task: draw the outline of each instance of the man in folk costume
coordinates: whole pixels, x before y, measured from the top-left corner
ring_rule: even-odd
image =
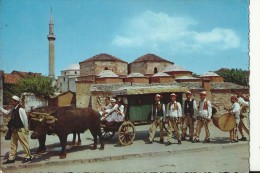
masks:
[[[202,91],[201,93],[200,91],[200,99],[198,107],[197,125],[196,126],[195,139],[194,138],[193,142],[199,142],[199,138],[201,130],[202,127],[204,126],[206,134],[206,136],[204,142],[209,143],[210,141],[210,133],[208,128],[208,124],[211,120],[212,112],[212,106],[210,101],[206,99],[206,91]]]
[[[189,141],[191,141],[193,140],[194,130],[194,122],[196,121],[197,105],[195,100],[190,97],[192,97],[192,93],[189,91],[187,91],[186,94],[186,98],[187,98],[184,103],[184,115],[182,135],[182,140],[185,140],[186,136],[187,129],[189,126]]]
[[[99,104],[101,108],[101,112],[100,110],[99,112],[101,116],[104,116],[108,113],[106,111],[112,108],[111,101],[110,102],[110,97],[106,97],[105,99],[105,103],[103,106],[100,102]]]
[[[175,131],[178,142],[178,144],[181,144],[181,140],[179,131],[178,126],[178,122],[179,120],[182,116],[182,108],[180,103],[176,101],[176,95],[177,94],[173,93],[171,95],[171,102],[168,103],[166,109],[166,122],[168,122],[168,142],[166,143],[166,147],[167,146],[171,145],[172,134],[173,130]]]
[[[154,143],[153,142],[153,141],[157,127],[159,126],[160,130],[160,143],[164,143],[164,136],[163,125],[163,121],[165,117],[165,106],[161,101],[161,95],[157,94],[156,93],[155,99],[155,103],[152,105],[151,116],[152,125],[149,130],[149,138],[147,142],[145,143],[150,144]]]
[[[2,164],[7,164],[14,163],[17,151],[18,145],[18,141],[19,141],[23,148],[25,153],[25,157],[21,163],[25,163],[31,161],[32,159],[29,146],[28,139],[29,130],[28,129],[28,121],[26,113],[24,109],[19,105],[20,98],[16,96],[12,96],[11,103],[13,107],[10,111],[0,108],[1,112],[5,114],[11,114],[11,121],[10,126],[12,131],[11,140],[11,149],[9,153],[9,157],[7,161]]]
[[[239,131],[241,135],[242,136],[240,140],[242,141],[246,141],[248,139],[244,136],[244,132],[245,130],[248,135],[249,135],[249,128],[248,124],[249,114],[249,98],[245,95],[241,95],[243,96],[238,98],[238,103],[239,103],[241,107],[240,116],[240,121],[238,127]]]
[[[238,100],[236,96],[232,96],[231,99],[232,106],[231,107],[228,111],[229,111],[229,114],[235,116],[235,118],[236,126],[231,130],[230,131],[230,141],[231,143],[236,142],[238,142],[238,138],[237,131],[238,125],[240,121],[240,106],[238,102]]]

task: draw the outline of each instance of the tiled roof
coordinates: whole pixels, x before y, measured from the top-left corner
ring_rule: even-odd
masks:
[[[9,74],[5,73],[4,76],[4,83],[7,84],[17,84],[19,80],[20,79],[22,79],[20,78],[22,77],[17,74]]]
[[[150,62],[167,62],[173,64],[173,62],[171,62],[160,57],[154,54],[147,54],[145,55],[144,55],[138,58],[134,61],[131,63],[143,62],[147,62],[145,61]]]
[[[159,72],[155,74],[154,73],[153,77],[167,77],[171,75],[168,74],[163,72]]]
[[[118,58],[116,58],[116,57],[109,54],[103,53],[101,54],[99,54],[85,60],[86,61],[80,62],[80,63],[92,61],[117,61],[126,62]]]
[[[188,71],[188,70],[181,66],[175,64],[170,66],[169,66],[164,69],[163,72],[167,72],[178,71]]]
[[[199,76],[202,77],[215,76],[219,76],[217,73],[210,71],[208,72],[207,72]]]
[[[3,77],[4,79],[4,83],[9,84],[17,84],[20,79],[28,77],[34,77],[39,76],[42,74],[40,73],[25,72],[17,71],[12,71],[12,73],[8,74],[10,73],[4,73]]]
[[[126,76],[128,77],[144,77],[144,75],[140,73],[132,73],[128,75]]]
[[[196,79],[196,80],[201,78],[197,78],[190,76],[181,76],[176,78],[177,80],[180,79]]]
[[[110,70],[105,70],[101,72],[97,75],[99,78],[113,77],[120,77],[112,71]]]
[[[27,72],[17,71],[12,71],[11,75],[12,74],[14,74],[18,75],[23,78],[26,77],[35,76],[39,76],[42,74],[40,73]]]

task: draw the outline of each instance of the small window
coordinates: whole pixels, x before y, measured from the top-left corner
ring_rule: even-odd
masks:
[[[75,74],[77,74],[77,71],[75,71]]]
[[[65,83],[65,79],[64,77],[64,81]]]
[[[106,68],[105,66],[104,70],[108,70],[107,66]]]
[[[158,70],[156,66],[154,69],[154,74],[158,73]]]

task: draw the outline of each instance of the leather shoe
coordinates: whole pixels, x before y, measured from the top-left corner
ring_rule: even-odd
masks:
[[[162,144],[165,142],[161,139],[160,142]]]
[[[149,140],[144,144],[152,144],[153,142]]]
[[[246,141],[248,139],[245,137],[243,137],[238,140],[242,141]]]
[[[32,160],[31,156],[30,158],[27,158],[23,159],[22,163],[26,163],[32,161]]]
[[[191,137],[190,136],[189,141],[193,141],[193,138]]]
[[[16,161],[14,160],[10,160],[8,159],[7,161],[3,162],[3,164],[7,164],[14,163]]]
[[[168,141],[165,145],[167,146],[171,145],[171,142]]]
[[[181,144],[181,140],[178,140],[178,144]]]
[[[193,143],[200,142],[200,140],[196,138],[191,142]]]
[[[208,138],[209,139],[205,139],[204,142],[206,143],[210,143],[210,139]]]

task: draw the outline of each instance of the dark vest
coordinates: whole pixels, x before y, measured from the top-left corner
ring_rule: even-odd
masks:
[[[155,117],[159,116],[157,117],[163,117],[164,116],[163,111],[163,103],[158,104],[156,103],[154,104],[153,105],[153,113]],[[157,109],[157,115],[156,112],[156,107]]]
[[[20,106],[19,104],[16,109],[13,109],[12,113],[13,127],[14,128],[23,128],[24,126],[21,120],[19,112]]]
[[[192,101],[188,100],[185,100],[184,107],[184,113],[187,114],[194,115],[194,111],[193,104],[194,99],[190,100]]]

